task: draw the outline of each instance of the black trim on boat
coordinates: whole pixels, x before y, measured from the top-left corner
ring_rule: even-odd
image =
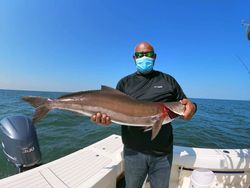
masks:
[[[212,172],[216,173],[220,173],[223,174],[221,173],[226,174],[244,174],[244,171],[216,171],[212,170]],[[192,171],[195,170],[191,168],[179,167],[179,170],[183,169],[182,170]]]

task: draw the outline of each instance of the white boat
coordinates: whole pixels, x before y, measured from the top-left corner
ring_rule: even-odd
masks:
[[[81,187],[86,188],[90,187],[97,188],[115,188],[119,179],[123,176],[124,169],[123,164],[123,145],[121,141],[121,137],[117,135],[112,135],[87,147],[59,159],[30,170],[22,173],[5,178],[0,180],[0,188],[18,188],[16,187],[25,188],[52,188]],[[250,149],[207,149],[187,147],[174,146],[174,155],[170,181],[170,188],[190,188],[190,179],[193,169],[202,168],[209,169],[213,171],[215,175],[212,186],[214,188],[250,188]],[[149,183],[145,181],[143,188],[148,188],[150,187]]]

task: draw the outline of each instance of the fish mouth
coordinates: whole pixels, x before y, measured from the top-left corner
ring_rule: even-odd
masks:
[[[167,116],[171,119],[173,119],[180,116],[180,115],[174,112],[166,106],[165,105],[163,111],[164,115],[163,116],[167,117]]]
[[[172,119],[173,119],[180,116],[180,115],[175,113],[169,109],[167,111],[168,116]]]
[[[168,107],[167,105],[163,105],[162,108],[162,115],[161,116],[164,120],[164,118],[169,117],[171,119],[173,119],[180,116],[180,115],[174,112],[169,108]]]

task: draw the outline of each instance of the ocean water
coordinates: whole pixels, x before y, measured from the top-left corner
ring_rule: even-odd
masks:
[[[186,121],[178,119],[173,122],[174,136],[174,145],[209,148],[226,148],[230,149],[241,148],[250,148],[250,101],[226,100],[204,99],[191,99],[198,104],[198,110],[194,117],[191,121]],[[73,113],[59,110],[55,110],[50,112],[45,118],[36,125],[36,128],[42,156],[42,163],[46,163],[54,160],[78,150],[112,134],[120,134],[120,125],[113,124],[107,127],[100,126],[90,122],[89,118]],[[11,90],[0,90],[0,120],[6,117],[16,115],[25,115],[31,117],[34,111],[33,107],[21,100],[22,96],[32,95],[37,96],[43,96],[55,98],[65,94],[58,92],[17,91]],[[16,173],[14,166],[7,161],[0,146],[0,179]]]

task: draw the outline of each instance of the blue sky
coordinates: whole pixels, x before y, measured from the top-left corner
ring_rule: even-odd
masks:
[[[147,41],[153,45],[157,54],[155,69],[168,73],[176,78],[188,97],[199,98],[233,99],[250,100],[250,75],[235,56],[239,56],[250,69],[250,42],[246,38],[245,28],[241,23],[242,19],[250,20],[250,1],[244,0],[212,0],[202,1],[198,0],[152,1],[139,1],[129,0],[125,1],[105,0],[60,1],[52,0],[42,0],[6,1],[0,0],[0,89],[15,89],[53,91],[75,91],[100,88],[101,84],[115,87],[119,79],[135,71],[134,63],[132,58],[134,47],[138,42]]]

